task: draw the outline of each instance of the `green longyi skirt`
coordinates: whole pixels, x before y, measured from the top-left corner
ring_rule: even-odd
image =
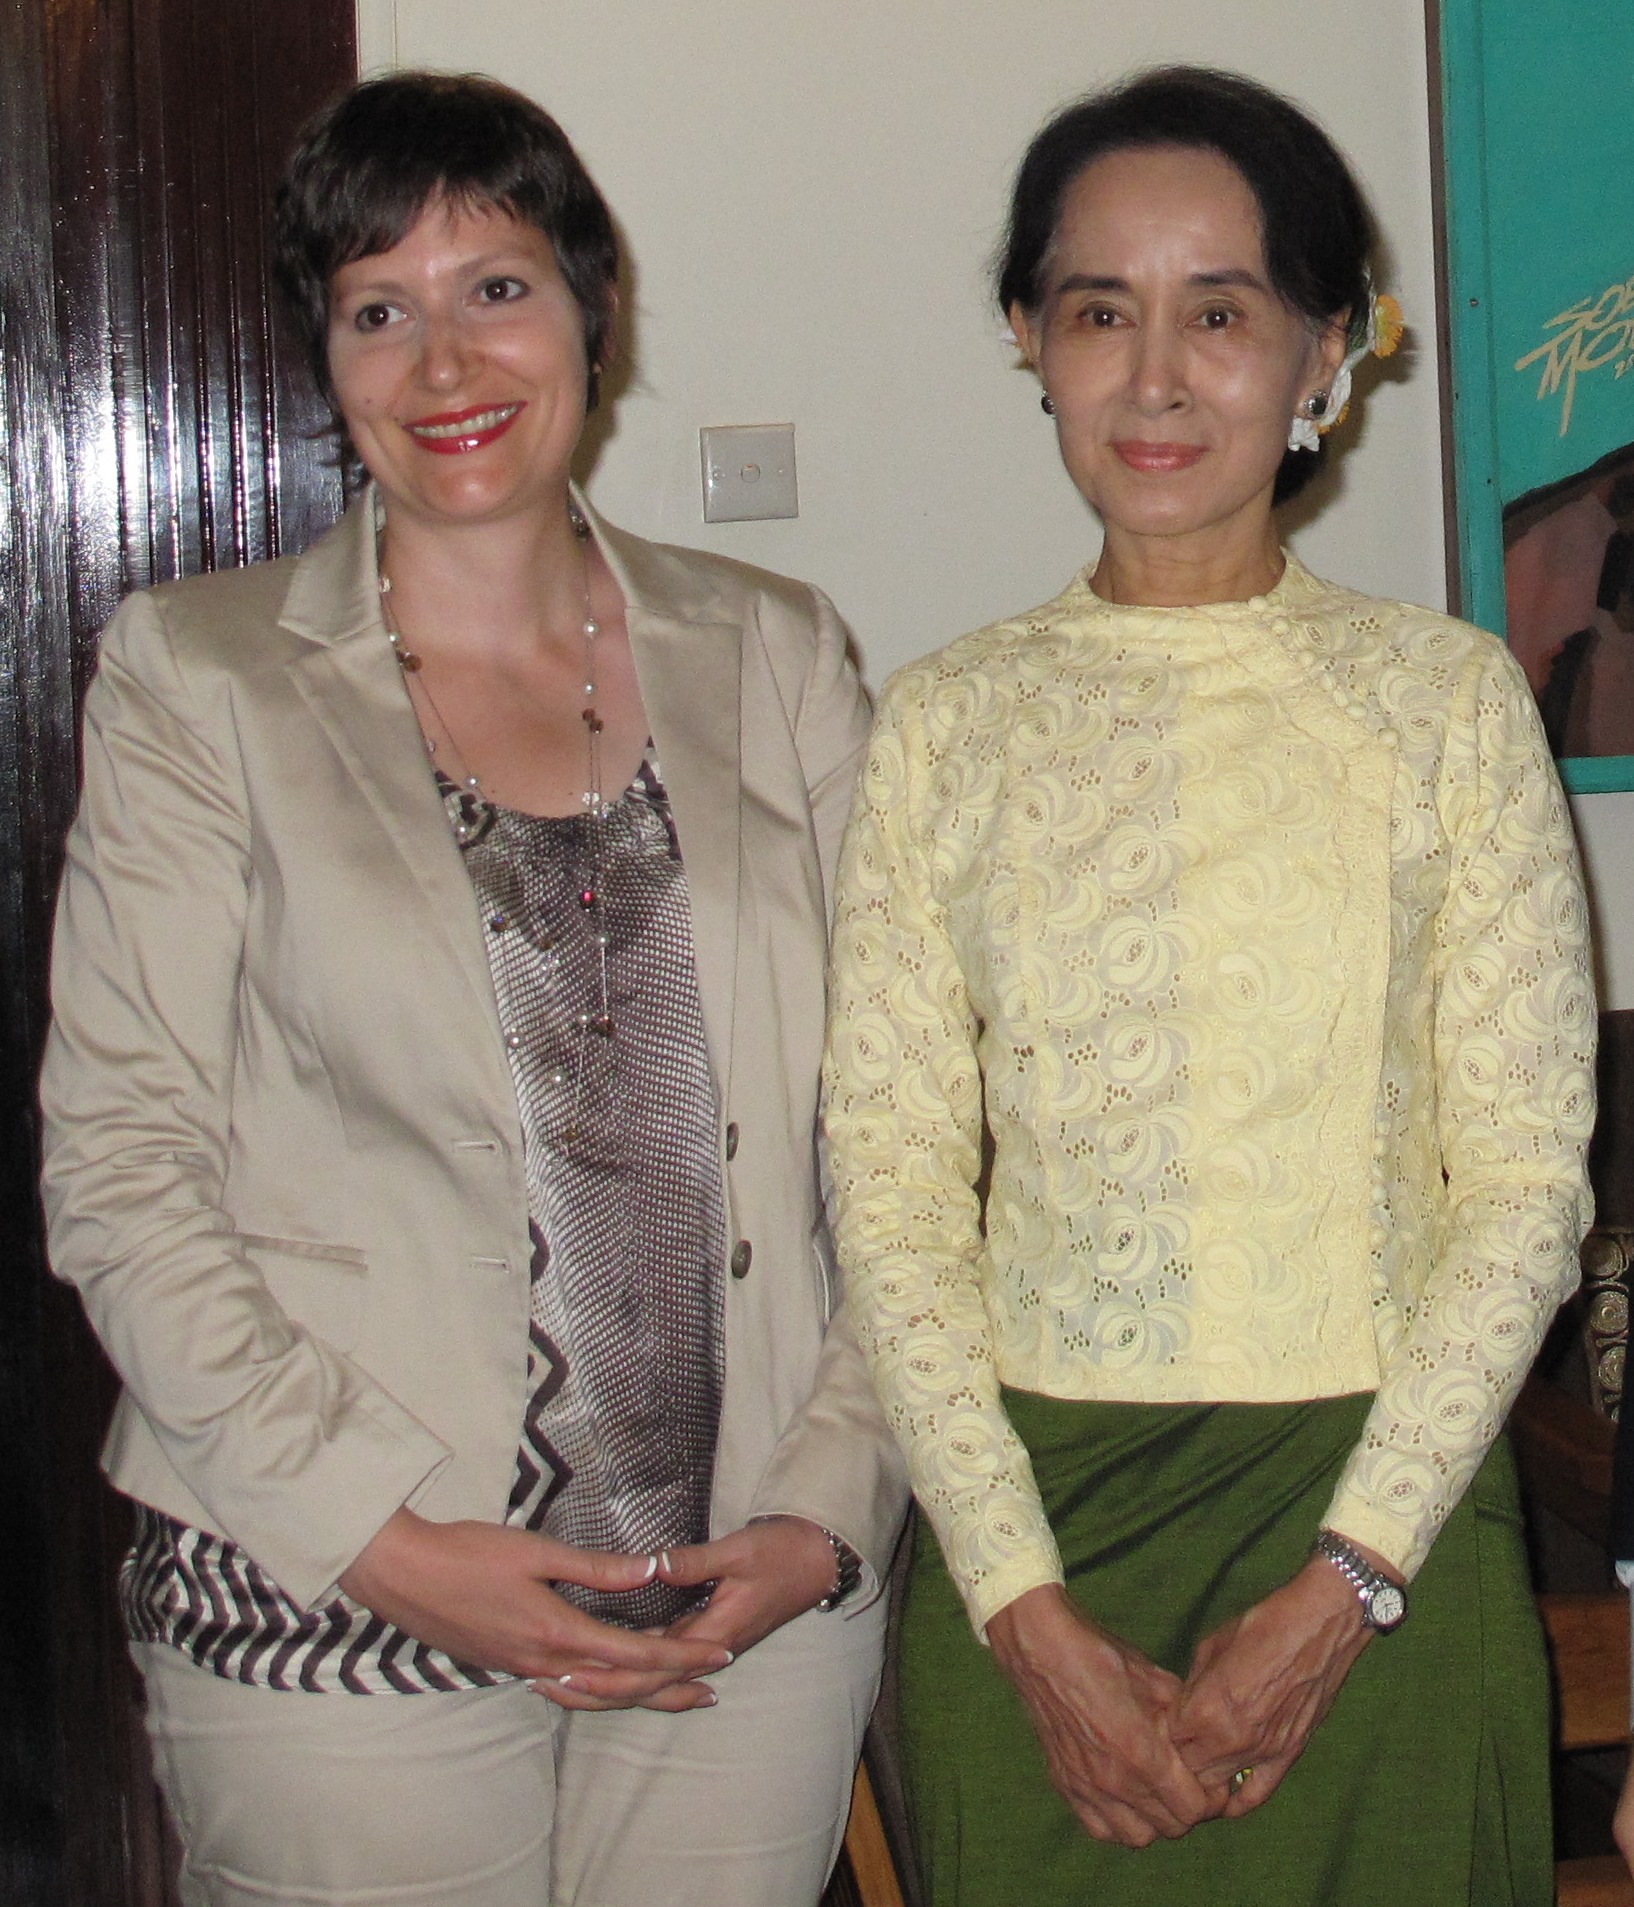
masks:
[[[1525,1568],[1513,1463],[1500,1440],[1414,1581],[1408,1622],[1366,1649],[1305,1753],[1267,1804],[1238,1821],[1205,1823],[1182,1839],[1137,1851],[1094,1842],[1054,1791],[1024,1707],[973,1634],[925,1519],[921,1519],[902,1624],[901,1693],[905,1765],[929,1900],[937,1907],[1549,1907],[1554,1898],[1548,1767],[1548,1682],[1542,1640]],[[1064,1401],[1007,1390],[1004,1406],[1029,1452],[1075,1599],[1097,1620],[1182,1677],[1201,1638],[1297,1572],[1373,1400],[1363,1395],[1292,1405],[1145,1406]]]

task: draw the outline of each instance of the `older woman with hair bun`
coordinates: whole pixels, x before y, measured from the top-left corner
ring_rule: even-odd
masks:
[[[160,1776],[182,1834],[187,1907],[408,1901],[454,1907],[813,1907],[837,1850],[882,1645],[879,1589],[905,1496],[899,1460],[846,1325],[828,1326],[832,1272],[814,1156],[829,878],[866,730],[866,706],[833,608],[807,585],[616,531],[570,485],[570,463],[615,339],[617,250],[610,213],[558,125],[529,100],[487,80],[403,73],[358,86],[308,127],[279,195],[280,256],[320,377],[370,483],[339,526],[304,557],[138,595],[110,624],[86,707],[85,786],[60,904],[45,1101],[51,1243],[125,1382],[105,1461],[138,1510],[122,1591]]]
[[[1039,134],[1020,169],[998,287],[1074,483],[1105,526],[1100,556],[1054,600],[904,669],[885,690],[842,867],[833,960],[828,1122],[853,1315],[924,1511],[904,1615],[903,1713],[916,1822],[935,1907],[1206,1902],[1212,1907],[1544,1907],[1552,1898],[1543,1660],[1501,1422],[1574,1268],[1586,1220],[1593,1020],[1582,897],[1568,816],[1522,675],[1498,641],[1447,616],[1319,581],[1279,544],[1274,506],[1310,478],[1360,352],[1379,339],[1364,202],[1340,154],[1303,112],[1246,78],[1174,67],[1068,107]]]

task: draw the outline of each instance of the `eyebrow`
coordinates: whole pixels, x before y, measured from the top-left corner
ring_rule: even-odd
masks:
[[[1215,271],[1190,274],[1187,283],[1202,288],[1233,287],[1261,291],[1269,290],[1265,282],[1254,273],[1236,267]],[[1128,281],[1118,276],[1075,273],[1063,278],[1055,288],[1057,294],[1080,291],[1128,292],[1131,288]]]
[[[532,264],[520,248],[495,247],[485,252],[476,253],[460,260],[450,276],[455,278],[505,275],[507,270]],[[365,280],[367,288],[395,291],[403,289],[404,280],[381,277]],[[369,257],[382,254],[366,254],[335,269],[337,273],[365,263]]]

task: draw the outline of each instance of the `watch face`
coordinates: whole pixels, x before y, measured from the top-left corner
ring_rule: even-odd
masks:
[[[1393,1584],[1384,1583],[1375,1588],[1369,1597],[1366,1618],[1370,1626],[1380,1631],[1389,1631],[1400,1624],[1406,1613],[1406,1598],[1403,1590]]]

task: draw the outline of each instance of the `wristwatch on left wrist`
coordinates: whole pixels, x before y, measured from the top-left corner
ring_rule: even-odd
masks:
[[[834,1555],[836,1574],[833,1587],[814,1607],[819,1612],[830,1612],[840,1607],[859,1587],[862,1575],[862,1560],[856,1551],[838,1533],[819,1525],[830,1544]]]
[[[1390,1633],[1399,1627],[1407,1616],[1408,1604],[1405,1589],[1371,1565],[1356,1546],[1333,1530],[1321,1529],[1316,1539],[1313,1551],[1335,1566],[1355,1590],[1361,1605],[1362,1621],[1366,1627],[1382,1634]]]

